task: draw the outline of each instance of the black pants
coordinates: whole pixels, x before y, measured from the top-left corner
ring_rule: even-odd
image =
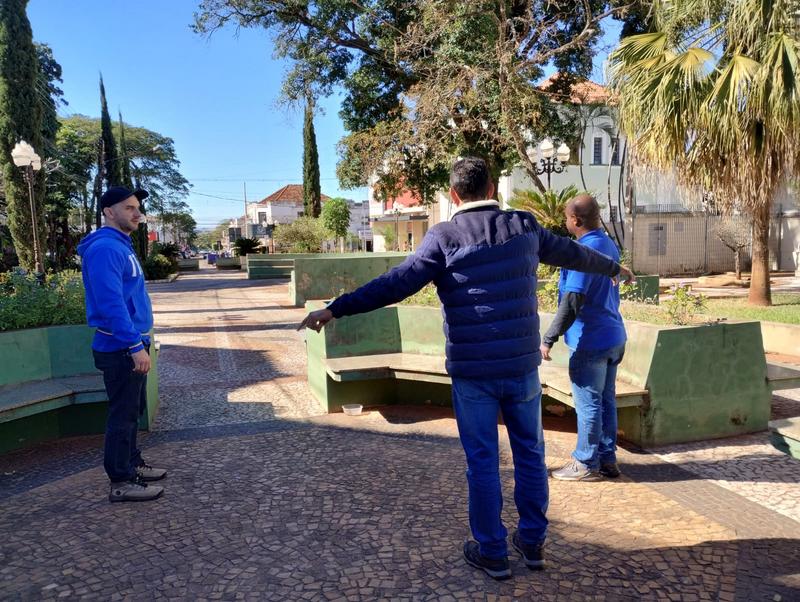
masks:
[[[134,363],[130,353],[126,350],[111,352],[93,352],[96,367],[103,373],[104,382],[108,398],[108,413],[105,437],[104,468],[111,482],[129,481],[135,477],[137,467],[143,463],[136,441],[139,417],[146,409],[146,374],[134,372]]]

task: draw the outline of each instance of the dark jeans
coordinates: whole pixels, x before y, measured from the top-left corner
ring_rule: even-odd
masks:
[[[146,374],[133,372],[134,362],[127,349],[114,352],[103,352],[93,351],[96,366],[103,374],[104,382],[109,401],[105,441],[104,469],[112,482],[128,481],[135,477],[137,467],[143,463],[136,441],[139,417],[144,412],[146,405]]]
[[[507,531],[501,520],[502,498],[499,468],[498,430],[498,413],[502,413],[513,453],[515,486],[514,497],[519,515],[519,533],[523,543],[534,545],[544,541],[547,532],[548,480],[544,455],[544,443],[541,419],[541,387],[537,370],[523,377],[477,380],[458,378],[452,378],[452,395],[460,438],[466,454],[470,527],[482,555],[489,558],[501,558],[507,555]]]

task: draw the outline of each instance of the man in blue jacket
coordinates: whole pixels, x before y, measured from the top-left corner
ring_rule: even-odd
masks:
[[[577,443],[570,462],[560,469],[552,472],[553,477],[560,480],[596,480],[600,475],[616,479],[620,474],[616,461],[617,415],[615,392],[616,372],[624,354],[626,334],[619,308],[620,302],[619,289],[608,279],[597,275],[564,269],[560,273],[559,292],[559,307],[550,328],[543,338],[541,349],[543,359],[550,360],[550,349],[561,335],[565,335],[565,342],[570,350],[569,370],[578,421]],[[619,261],[619,250],[601,227],[599,205],[593,197],[583,193],[571,200],[565,209],[567,230],[582,244]]]
[[[502,498],[500,481],[497,418],[500,410],[509,435],[515,466],[515,499],[520,521],[511,542],[531,570],[544,567],[543,548],[547,526],[548,488],[541,417],[541,388],[537,368],[541,361],[536,293],[536,275],[538,262],[615,276],[622,270],[614,260],[542,228],[529,212],[503,210],[492,197],[494,192],[485,161],[476,157],[457,160],[452,169],[450,195],[457,208],[452,220],[431,227],[417,252],[397,267],[351,293],[340,296],[324,309],[310,313],[300,325],[318,331],[332,319],[367,312],[400,301],[433,281],[443,306],[447,370],[452,379],[452,396],[460,438],[466,454],[470,528],[476,541],[466,541],[463,552],[467,562],[498,580],[512,576],[507,556],[507,532],[501,520]]]
[[[149,346],[153,319],[151,304],[146,290],[143,272],[132,246],[130,235],[137,230],[142,217],[139,203],[149,195],[143,189],[132,192],[123,187],[111,187],[99,199],[106,226],[86,236],[79,245],[78,252],[82,259],[82,274],[85,290],[87,321],[96,330],[92,346],[96,367],[102,371],[109,402],[105,441],[104,466],[111,483],[110,502],[145,501],[159,498],[164,488],[146,484],[166,477],[166,470],[146,465],[136,442],[139,417],[146,405],[146,376],[150,368]]]

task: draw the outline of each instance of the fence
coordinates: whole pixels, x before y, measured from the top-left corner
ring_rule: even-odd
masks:
[[[618,238],[624,238],[624,246],[631,255],[634,270],[641,273],[656,273],[662,276],[683,275],[696,275],[708,273],[732,271],[734,267],[734,252],[721,241],[718,232],[723,224],[749,239],[749,222],[747,218],[738,216],[728,217],[699,212],[675,211],[671,206],[667,212],[652,208],[645,211],[637,210],[633,215],[627,215],[624,222],[612,222],[607,224],[609,231]],[[800,246],[800,214],[793,212],[785,214],[781,212],[772,217],[770,232],[770,254],[772,269],[779,271],[795,271],[792,251]],[[749,269],[751,258],[751,248],[748,243],[741,251],[742,269]]]

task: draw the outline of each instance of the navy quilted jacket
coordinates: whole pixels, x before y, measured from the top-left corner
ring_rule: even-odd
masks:
[[[439,223],[429,230],[418,250],[398,266],[354,291],[337,298],[328,307],[336,318],[367,312],[395,303],[413,294],[432,281],[436,286],[443,308],[448,374],[458,378],[489,379],[522,376],[532,371],[541,363],[536,291],[538,262],[575,270],[614,276],[619,273],[619,265],[610,258],[571,240],[551,233],[539,225],[532,214],[521,211],[502,211],[496,202],[469,203],[448,222]]]

